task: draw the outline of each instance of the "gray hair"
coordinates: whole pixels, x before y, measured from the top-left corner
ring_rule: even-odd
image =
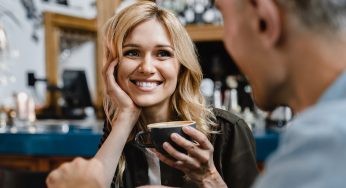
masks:
[[[346,0],[277,0],[277,2],[290,12],[296,14],[298,18],[301,22],[305,26],[314,30],[326,30],[330,32],[346,31]]]

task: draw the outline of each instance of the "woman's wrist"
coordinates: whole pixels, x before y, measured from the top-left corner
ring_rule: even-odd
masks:
[[[124,128],[126,127],[121,125],[123,125],[127,124],[129,126],[125,126],[127,127],[132,129],[138,120],[140,114],[140,110],[136,110],[130,111],[130,110],[128,111],[118,111],[117,115],[115,116],[117,117],[112,120],[112,125],[113,129],[116,125],[119,125],[123,127]]]
[[[212,188],[216,187],[221,188],[227,188],[227,186],[226,184],[216,169],[215,167],[214,169],[210,170],[204,177],[201,183],[202,183],[200,187],[205,188]]]

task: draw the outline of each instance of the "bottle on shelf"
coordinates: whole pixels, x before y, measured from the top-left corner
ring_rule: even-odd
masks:
[[[222,16],[219,11],[213,4],[210,0],[156,0],[156,3],[161,6],[165,8],[169,9],[175,13],[183,24],[222,24]]]
[[[214,104],[213,100],[214,88],[214,81],[212,79],[208,78],[204,78],[201,83],[200,89],[202,94],[204,97],[206,101],[206,103],[208,106],[212,106]]]
[[[225,96],[224,105],[227,110],[232,111],[236,113],[240,113],[241,112],[241,108],[238,101],[238,93],[237,89],[238,87],[238,83],[235,76],[227,76],[226,81],[226,83],[229,89],[228,88],[225,92]]]
[[[222,82],[220,81],[215,81],[214,92],[213,94],[214,98],[214,107],[217,108],[222,108],[222,94],[221,90],[222,86]]]

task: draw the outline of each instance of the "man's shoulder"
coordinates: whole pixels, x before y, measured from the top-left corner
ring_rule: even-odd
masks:
[[[345,148],[346,142],[346,101],[337,101],[339,102],[318,105],[309,109],[301,114],[296,119],[291,122],[286,131],[281,137],[280,143],[278,149],[271,155],[266,163],[266,172],[264,176],[260,178],[255,187],[267,187],[270,185],[273,187],[338,187],[346,185],[346,179],[343,177],[346,172],[346,152]]]
[[[327,129],[339,127],[342,128],[346,128],[346,98],[345,100],[341,100],[322,103],[314,106],[308,109],[304,112],[296,117],[292,122],[293,129],[295,128],[299,129],[303,129],[303,127],[309,127],[311,128],[320,126]]]
[[[274,161],[289,160],[293,160],[298,159],[306,162],[316,160],[316,163],[321,162],[318,160],[328,160],[323,164],[327,164],[333,157],[337,157],[333,154],[338,153],[346,157],[346,150],[343,149],[346,144],[346,103],[344,104],[340,101],[337,105],[332,103],[319,106],[309,109],[309,111],[302,114],[297,118],[291,122],[286,131],[281,137],[279,147],[276,153],[273,157]]]
[[[286,132],[282,138],[282,144],[291,145],[296,145],[298,146],[304,143],[312,143],[324,145],[324,144],[329,143],[341,142],[346,144],[346,139],[344,139],[346,136],[346,100],[341,100],[339,101],[329,102],[324,104],[320,104],[313,107],[304,112],[294,119],[289,125]]]

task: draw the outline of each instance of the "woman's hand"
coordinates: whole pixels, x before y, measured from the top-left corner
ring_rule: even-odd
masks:
[[[184,172],[186,176],[196,183],[200,187],[227,187],[227,186],[218,172],[214,164],[213,159],[213,153],[214,149],[213,146],[205,135],[199,131],[193,128],[187,126],[183,127],[183,131],[193,139],[195,143],[188,140],[175,133],[171,134],[171,139],[186,150],[187,154],[179,152],[172,147],[169,143],[165,142],[163,145],[164,149],[173,157],[177,160],[175,161],[170,159],[159,153],[156,154],[160,159],[162,161],[168,165]]]
[[[118,60],[116,59],[107,65],[103,68],[103,72],[102,74],[105,85],[105,89],[106,93],[109,97],[113,105],[116,106],[119,113],[128,113],[132,118],[134,117],[138,118],[141,110],[132,100],[126,92],[120,87],[116,81],[116,79],[114,76],[115,68],[118,64]]]

